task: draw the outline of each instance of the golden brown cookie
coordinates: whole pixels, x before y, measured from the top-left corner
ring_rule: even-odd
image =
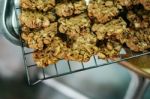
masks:
[[[22,32],[21,37],[22,35],[22,38],[27,44],[29,48],[32,48],[38,50],[42,50],[44,46],[45,45],[50,44],[52,39],[54,38],[57,33],[57,22],[53,23],[51,23],[49,27],[44,28],[40,30],[35,30],[28,32]]]
[[[59,32],[67,34],[69,37],[69,38],[74,39],[76,39],[76,37],[80,37],[78,36],[83,35],[87,33],[90,33],[90,21],[86,14],[82,14],[74,17],[68,18],[70,19],[64,18],[59,19]]]
[[[38,29],[43,27],[47,27],[50,26],[50,23],[54,22],[56,18],[54,14],[51,12],[43,12],[31,11],[27,10],[23,10],[21,11],[20,20],[22,27],[25,27],[21,30],[23,31],[27,31],[29,29]]]
[[[121,18],[115,19],[114,19],[111,21],[105,24],[97,24],[95,23],[92,27],[92,31],[97,35],[97,39],[102,40],[109,38],[113,36],[114,37],[115,35],[116,39],[119,39],[120,38],[120,34],[121,36],[125,31],[126,33],[126,25],[127,25],[125,21],[120,17]]]
[[[139,30],[129,29],[129,32],[125,41],[127,45],[131,50],[136,52],[143,51],[149,48],[150,48],[150,28],[146,29],[143,29]]]
[[[83,36],[76,37],[78,38],[75,40],[74,41],[71,46],[70,45],[69,52],[67,54],[68,60],[78,61],[82,62],[86,62],[90,60],[91,56],[95,55],[97,53],[98,49],[98,47],[96,45],[97,40],[95,35],[93,34],[88,33]]]
[[[55,0],[21,0],[20,5],[22,9],[36,10],[43,11],[47,11],[52,9],[53,7],[54,9],[55,4]]]
[[[46,67],[50,64],[54,64],[61,59],[64,59],[62,58],[66,56],[63,56],[67,54],[65,53],[66,45],[59,37],[58,37],[54,37],[51,42],[52,43],[45,46],[47,47],[42,50],[41,51],[37,50],[33,53],[33,58],[38,67]]]
[[[104,23],[108,22],[109,21],[119,14],[119,10],[118,10],[117,6],[114,5],[113,1],[104,1],[100,0],[102,1],[97,2],[99,1],[91,1],[88,6],[88,15],[90,18],[91,19],[96,21],[94,22],[98,22],[103,24]]]

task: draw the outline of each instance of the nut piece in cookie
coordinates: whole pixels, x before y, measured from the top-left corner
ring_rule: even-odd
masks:
[[[63,18],[59,19],[59,25],[60,23],[59,28],[59,32],[67,34],[69,37],[69,38],[73,39],[77,39],[75,38],[78,37],[87,33],[90,33],[90,26],[91,28],[90,23],[90,21],[86,14],[82,14],[74,17],[68,18],[70,19]]]
[[[54,8],[55,4],[55,0],[21,0],[21,4],[20,2],[21,8],[26,9],[34,10],[45,11],[52,10],[50,9]]]
[[[140,2],[144,7],[146,10],[150,10],[150,0],[140,0]]]
[[[117,5],[129,7],[132,6],[132,0],[117,0],[115,1]]]
[[[149,15],[150,12],[148,11],[141,10],[137,11],[137,13],[132,12],[134,11],[129,11],[127,17],[130,22],[130,27],[131,27],[135,29],[139,29],[148,28],[150,24],[150,13]]]
[[[44,27],[48,27],[52,21],[53,22],[54,22],[56,18],[52,12],[46,12],[48,13],[43,12],[42,14],[42,12],[32,11],[26,10],[22,10],[20,17],[20,21],[22,26],[30,29],[35,29]],[[25,29],[22,30],[25,31]]]
[[[70,2],[63,2],[65,3],[60,3],[56,5],[55,10],[56,10],[56,14],[61,17],[67,17],[73,15],[74,9],[74,7],[72,3]]]
[[[92,27],[92,31],[96,34],[98,39],[100,40],[104,40],[105,38],[109,38],[113,36],[114,36],[118,39],[120,39],[120,37],[125,31],[126,33],[126,25],[127,25],[125,21],[121,18],[117,18],[119,19],[114,19],[111,21],[105,24],[97,24],[95,23]]]
[[[129,34],[128,32],[127,38],[125,38],[126,45],[132,50],[136,52],[143,51],[149,48],[150,48],[150,29],[149,28],[145,29],[137,30],[129,29]]]
[[[57,23],[55,22],[56,23],[51,23],[49,27],[44,28],[40,30],[35,30],[28,32],[24,32],[21,34],[22,38],[27,44],[29,48],[32,48],[38,50],[42,50],[44,46],[45,45],[46,45],[50,44],[52,39],[54,38],[57,33]]]
[[[82,13],[86,11],[87,8],[86,3],[84,0],[80,0],[78,1],[71,1],[73,2],[69,1],[68,3],[68,1],[60,3],[57,4],[55,8],[56,14],[60,17],[68,17],[73,15],[77,15]]]
[[[113,1],[105,1],[107,2],[103,1],[99,1],[101,2],[95,1],[91,1],[88,6],[88,15],[90,18],[91,19],[96,21],[97,22],[102,23],[102,24],[107,22],[111,20],[113,18],[118,15],[119,11],[117,7],[114,5]]]
[[[98,45],[99,49],[97,54],[100,59],[103,59],[117,57],[118,56],[122,47],[122,45],[118,40],[112,39],[107,39],[103,40],[97,42],[100,43]]]
[[[141,2],[138,0],[115,0],[115,4],[120,8],[124,7],[131,8],[133,5],[137,5]]]
[[[85,12],[86,8],[87,10],[86,1],[84,0],[78,0],[80,1],[76,1],[73,3],[74,7],[74,14],[81,14],[81,13]]]

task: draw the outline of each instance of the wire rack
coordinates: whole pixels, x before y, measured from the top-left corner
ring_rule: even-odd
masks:
[[[49,79],[66,75],[70,74],[87,70],[104,66],[119,62],[134,58],[145,55],[150,54],[150,51],[146,51],[137,53],[133,52],[128,48],[124,48],[120,53],[116,61],[112,60],[108,59],[109,60],[102,60],[97,58],[99,57],[95,56],[91,57],[90,61],[86,63],[82,62],[78,62],[72,61],[61,60],[57,63],[52,65],[50,65],[46,68],[38,68],[36,64],[34,62],[32,58],[32,56],[33,50],[31,49],[26,48],[24,42],[22,42],[22,50],[24,63],[26,71],[27,78],[28,80],[28,84],[30,85],[34,85],[44,80]],[[15,9],[16,15],[15,13],[16,19],[14,19],[14,27],[15,31],[19,34],[19,25],[18,18],[20,10],[19,5],[18,7],[18,3],[15,7]],[[17,1],[19,0],[15,0]],[[16,22],[18,23],[15,23]]]

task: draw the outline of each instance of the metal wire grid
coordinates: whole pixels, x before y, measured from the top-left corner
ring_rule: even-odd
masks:
[[[132,52],[130,49],[126,48],[123,49],[124,53],[120,52],[120,54],[117,59],[117,60],[114,61],[109,59],[107,60],[102,60],[97,58],[99,57],[95,56],[91,57],[90,61],[86,63],[82,62],[69,61],[61,60],[57,63],[52,65],[50,65],[46,68],[38,68],[37,66],[32,59],[32,55],[33,51],[30,49],[26,48],[24,42],[22,42],[22,50],[24,63],[26,71],[27,78],[28,80],[28,84],[30,85],[34,85],[44,80],[58,77],[70,74],[87,70],[100,67],[119,62],[123,61],[137,57],[145,55],[150,54],[150,51],[146,51],[138,53]],[[18,13],[20,12],[20,8],[19,7],[15,7],[16,15],[16,22],[17,20],[18,22]],[[14,27],[16,31],[17,32],[19,33],[18,27],[19,27],[19,23],[17,22],[17,25],[16,27]],[[34,71],[34,76],[33,74]]]
[[[26,69],[28,79],[28,83],[31,85],[34,85],[44,80],[57,77],[63,76],[65,75],[74,73],[87,70],[94,68],[95,68],[99,67],[104,66],[115,63],[126,60],[137,57],[148,54],[150,54],[150,52],[140,53],[133,55],[130,56],[125,58],[117,58],[119,59],[115,61],[109,60],[101,60],[96,57],[98,56],[93,56],[89,62],[85,63],[82,62],[78,63],[80,62],[69,61],[61,60],[57,63],[53,65],[51,65],[47,68],[39,68],[35,65],[37,64],[30,64],[29,66],[29,63],[31,63],[31,56],[32,52],[25,52],[25,47],[22,47],[24,61]],[[32,69],[38,69],[39,74],[43,74],[41,75],[40,76],[40,77],[33,80],[31,76],[30,78],[30,73],[32,73]],[[52,69],[54,70],[51,70]],[[53,72],[50,72],[51,71]]]

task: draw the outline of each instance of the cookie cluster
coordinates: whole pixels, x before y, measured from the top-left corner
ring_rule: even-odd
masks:
[[[62,59],[74,61],[86,62],[90,60],[90,56],[97,55],[102,59],[117,57],[119,55],[121,48],[125,45],[132,50],[137,52],[146,50],[150,48],[150,0],[91,0],[88,2],[85,0],[21,0],[20,4],[21,6],[21,11],[20,20],[22,33],[21,34],[22,39],[27,43],[27,47],[34,49],[33,58],[36,64],[40,67],[46,67],[50,64],[53,64]]]

